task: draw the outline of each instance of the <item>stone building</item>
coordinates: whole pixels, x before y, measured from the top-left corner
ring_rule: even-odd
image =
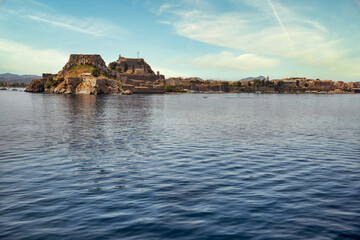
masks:
[[[176,78],[170,78],[172,79],[168,79],[167,82],[169,86],[179,86],[180,84],[180,80]]]
[[[136,71],[134,73],[138,75],[144,75],[145,73],[144,69],[138,68],[134,70]]]

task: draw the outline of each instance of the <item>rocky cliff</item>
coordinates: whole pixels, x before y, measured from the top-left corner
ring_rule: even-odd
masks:
[[[114,80],[103,79],[95,78],[86,78],[88,79],[84,79],[82,83],[77,86],[76,89],[75,93],[78,94],[91,94],[95,95],[100,94],[122,94],[126,93],[122,90],[121,85],[118,81]]]
[[[44,92],[45,90],[45,84],[47,80],[45,79],[33,79],[29,85],[27,87],[25,91],[28,92],[33,92],[37,93]]]
[[[71,54],[67,63],[66,64],[58,74],[61,75],[67,75],[65,74],[73,68],[73,67],[81,65],[91,65],[98,69],[101,73],[105,75],[109,75],[109,71],[104,61],[101,57],[100,55],[91,55],[75,54]]]

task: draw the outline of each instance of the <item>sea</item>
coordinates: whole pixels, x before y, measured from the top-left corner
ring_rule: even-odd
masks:
[[[360,239],[360,94],[200,94],[124,95],[64,95],[28,93],[21,91],[0,91],[0,239],[219,239]]]

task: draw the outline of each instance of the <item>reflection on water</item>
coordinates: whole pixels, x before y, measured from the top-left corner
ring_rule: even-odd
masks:
[[[360,205],[358,200],[360,195],[360,122],[360,95],[265,95],[243,94],[197,95],[80,96],[36,94],[4,91],[0,93],[0,201],[0,238],[11,239],[84,239],[114,238],[145,239],[247,239],[295,239],[300,238],[355,239],[360,237]]]

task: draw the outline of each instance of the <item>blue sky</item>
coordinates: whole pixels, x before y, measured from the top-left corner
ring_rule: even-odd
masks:
[[[54,1],[35,0],[0,0],[0,73],[37,74],[44,72],[56,73],[66,64],[70,53],[93,54],[100,54],[107,64],[117,59],[119,54],[126,57],[136,57],[137,51],[151,65],[154,71],[160,71],[168,77],[180,76],[185,77],[197,76],[206,79],[237,80],[250,76],[267,75],[271,78],[302,77],[349,81],[360,81],[360,0],[301,0],[297,1],[281,0],[171,0],[164,1],[136,0],[101,1],[69,0]]]

